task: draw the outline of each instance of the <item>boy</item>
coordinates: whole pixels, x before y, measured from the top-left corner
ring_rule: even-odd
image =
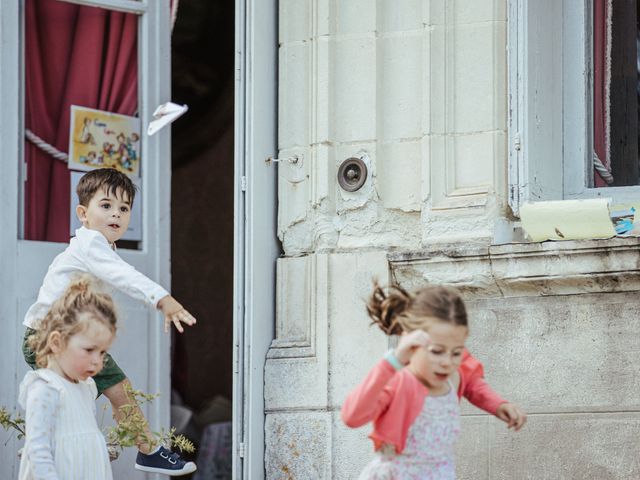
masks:
[[[100,168],[85,174],[80,180],[77,187],[79,202],[75,210],[83,226],[77,230],[66,250],[56,257],[50,266],[39,291],[37,301],[28,309],[23,323],[27,327],[23,349],[25,359],[32,368],[36,368],[34,353],[28,348],[26,340],[38,327],[38,323],[46,314],[55,300],[61,296],[73,276],[82,273],[91,273],[108,285],[118,289],[131,297],[154,306],[164,314],[164,329],[167,333],[172,322],[180,333],[184,331],[182,323],[190,326],[196,323],[195,318],[163,288],[136,270],[122,259],[115,251],[115,242],[121,238],[128,228],[136,187],[126,175],[113,168]],[[139,444],[135,469],[173,476],[185,475],[196,470],[194,462],[185,462],[178,455],[160,446],[153,450],[141,440]],[[110,400],[115,418],[119,420],[121,406],[131,402],[125,391],[125,384],[130,384],[125,374],[107,352],[103,370],[94,377],[98,390],[98,396],[102,393]],[[148,430],[149,438],[153,438]]]

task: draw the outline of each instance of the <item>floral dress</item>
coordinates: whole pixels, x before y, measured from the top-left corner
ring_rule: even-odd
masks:
[[[458,399],[454,388],[449,381],[450,388],[447,394],[440,396],[426,396],[422,410],[409,429],[405,448],[401,454],[396,454],[393,446],[385,445],[376,452],[376,456],[365,468],[359,476],[359,480],[455,480],[454,446],[460,432],[460,411]]]

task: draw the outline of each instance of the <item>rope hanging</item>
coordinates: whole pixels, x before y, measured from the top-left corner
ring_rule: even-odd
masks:
[[[56,159],[68,163],[68,154],[60,151],[52,145],[48,143],[34,133],[30,129],[25,129],[25,137],[33,144]],[[173,0],[171,4],[171,30],[173,31],[177,17],[179,0]]]
[[[68,163],[68,154],[63,152],[62,152],[36,135],[30,129],[25,129],[25,137],[33,144],[56,159]],[[593,163],[595,169],[607,184],[613,183],[614,179],[611,173],[599,158],[596,152],[594,152]]]
[[[177,18],[177,15],[179,0],[173,0],[171,6],[171,30],[172,32]]]
[[[603,180],[609,185],[613,183],[614,179],[612,175],[610,170],[605,166],[599,158],[596,152],[594,150],[593,160],[593,164],[594,168],[600,175]]]
[[[28,140],[33,144],[56,159],[62,161],[66,163],[68,162],[68,154],[60,151],[52,145],[46,142],[38,136],[28,129],[25,129],[25,135]]]

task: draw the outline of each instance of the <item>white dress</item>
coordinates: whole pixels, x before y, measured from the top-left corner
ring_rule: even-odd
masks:
[[[460,432],[460,410],[457,395],[453,385],[449,381],[450,388],[447,394],[440,396],[427,396],[420,413],[409,429],[405,448],[401,454],[396,454],[393,446],[385,445],[377,452],[375,458],[365,467],[358,480],[455,480],[455,468],[454,447]]]
[[[49,369],[39,369],[26,374],[20,386],[19,403],[26,411],[26,440],[20,464],[19,480],[112,480],[112,473],[104,437],[98,427],[95,415],[95,399],[98,391],[92,378],[77,383],[71,382]]]

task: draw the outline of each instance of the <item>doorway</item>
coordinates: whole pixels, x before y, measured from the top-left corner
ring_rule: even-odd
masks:
[[[233,359],[234,135],[234,1],[191,0],[180,2],[172,35],[172,101],[190,106],[188,112],[172,125],[171,263],[172,293],[198,320],[196,327],[186,329],[184,334],[173,333],[171,358],[172,372],[172,425],[177,427],[201,449],[198,467],[202,478],[231,478]],[[204,448],[216,454],[203,461]]]

